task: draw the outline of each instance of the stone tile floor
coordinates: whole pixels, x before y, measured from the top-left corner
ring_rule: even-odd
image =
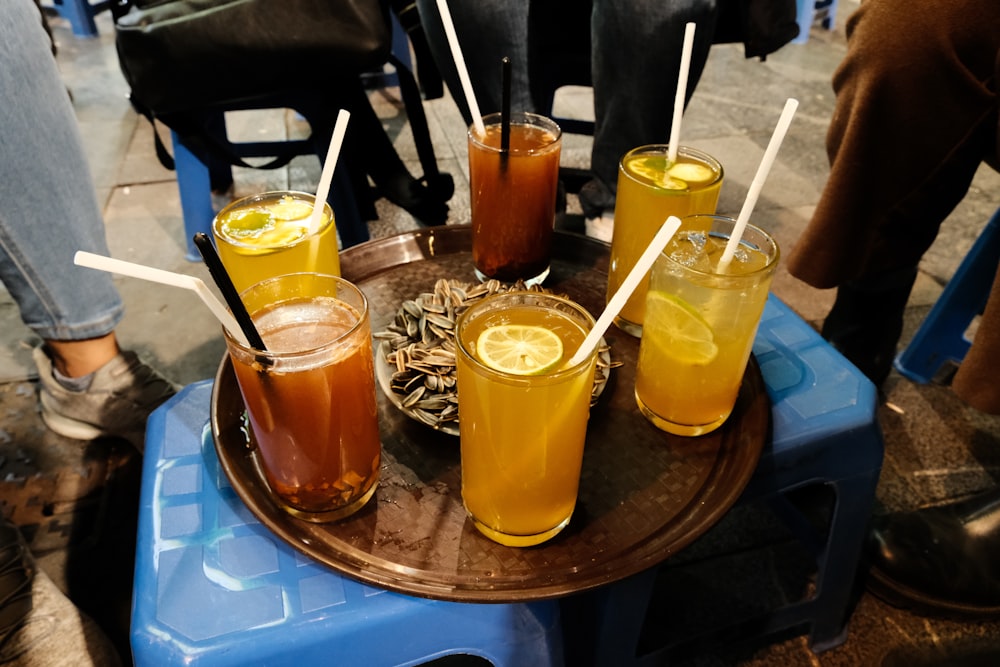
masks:
[[[14,303],[3,293],[0,306],[0,506],[25,526],[41,564],[81,607],[93,614],[126,653],[131,537],[138,457],[115,443],[77,443],[46,432],[35,408],[30,332],[20,323]],[[828,173],[823,140],[834,101],[829,79],[845,50],[842,26],[855,1],[844,0],[832,32],[815,27],[807,44],[791,44],[762,62],[745,60],[739,45],[717,45],[684,120],[684,141],[719,158],[727,170],[719,211],[738,212],[786,97],[796,97],[801,104],[755,211],[755,222],[772,231],[784,248],[791,248],[810,215]],[[119,258],[209,278],[201,265],[187,261],[175,176],[156,161],[151,127],[132,112],[118,66],[109,16],[98,16],[99,38],[75,39],[63,19],[52,18],[64,80],[72,93],[106,220],[111,253]],[[879,414],[887,445],[876,512],[938,502],[992,486],[1000,471],[1000,420],[963,406],[943,384],[915,385],[894,373],[887,382]],[[743,645],[719,645],[680,659],[678,665],[765,665],[994,665],[1000,654],[1000,623],[940,621],[895,609],[864,593],[853,611],[845,644],[817,655],[803,637],[772,638]],[[190,294],[125,278],[117,280],[129,312],[118,332],[122,341],[181,384],[212,377],[225,350],[212,316]],[[921,274],[909,305],[905,344],[1000,201],[1000,176],[985,167],[921,264]],[[448,223],[468,220],[468,195],[464,126],[448,96],[424,104],[440,168],[457,180]],[[314,190],[320,169],[316,159],[298,158],[288,168],[272,172],[236,169],[235,196],[281,187]],[[374,91],[371,97],[387,130],[415,175],[421,170],[397,88]],[[833,300],[833,292],[810,289],[780,270],[773,291],[809,322],[818,326]],[[293,115],[276,113],[239,114],[230,121],[236,131],[264,139],[302,131]],[[756,580],[784,567],[750,551],[728,585],[752,597]],[[400,208],[380,199],[378,220],[369,224],[374,238],[420,226]],[[589,139],[566,137],[563,163],[572,166],[587,166]],[[588,113],[586,91],[564,93],[560,102],[569,113]],[[733,524],[724,522],[702,542],[724,541]],[[568,211],[578,212],[571,197]]]

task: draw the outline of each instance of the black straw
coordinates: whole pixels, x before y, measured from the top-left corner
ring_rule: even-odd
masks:
[[[502,57],[502,97],[501,120],[501,165],[505,162],[509,152],[510,146],[511,116],[511,62],[508,56]]]
[[[266,347],[232,281],[224,267],[209,237],[203,231],[194,235],[193,239],[210,273],[251,347],[260,351],[266,351]]]

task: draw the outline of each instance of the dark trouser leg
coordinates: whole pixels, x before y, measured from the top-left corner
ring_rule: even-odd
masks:
[[[917,268],[909,268],[846,283],[839,287],[834,305],[824,322],[821,335],[826,339],[878,386],[882,384],[890,372],[898,341],[902,331],[905,307],[917,274]]]

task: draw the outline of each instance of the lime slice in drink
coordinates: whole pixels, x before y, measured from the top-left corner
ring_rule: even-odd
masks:
[[[706,365],[718,355],[718,348],[714,340],[714,334],[710,326],[694,308],[684,301],[674,296],[660,292],[650,291],[647,296],[644,330],[652,333],[651,339],[656,341],[664,347],[664,352],[674,358],[691,365]]]
[[[484,364],[495,370],[518,375],[538,375],[550,370],[561,362],[563,354],[563,344],[558,335],[545,327],[526,325],[501,325],[488,328],[481,333],[476,344],[477,354]]]
[[[309,203],[287,197],[282,197],[282,199],[269,207],[270,213],[275,220],[286,221],[299,220],[307,218],[311,215],[313,207]]]
[[[688,184],[695,183],[710,182],[714,177],[714,172],[708,167],[701,164],[691,163],[676,163],[666,172],[675,179],[682,180]]]
[[[256,210],[252,210],[241,213],[235,213],[230,215],[225,218],[222,224],[222,230],[226,235],[237,239],[257,234],[271,226],[272,222],[271,217],[266,211]]]

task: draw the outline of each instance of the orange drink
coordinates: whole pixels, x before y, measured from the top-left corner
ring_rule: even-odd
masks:
[[[301,273],[265,280],[241,294],[267,350],[255,350],[239,343],[226,333],[227,347],[246,408],[261,470],[279,505],[293,515],[317,523],[346,517],[361,508],[374,493],[379,473],[381,451],[374,381],[374,365],[367,300],[354,285],[335,276]]]
[[[597,353],[571,368],[565,367],[595,322],[585,309],[568,300],[536,292],[510,292],[483,299],[461,314],[456,324],[457,374],[463,503],[477,529],[492,540],[508,546],[533,546],[551,538],[568,524],[576,503]]]
[[[509,283],[523,278],[528,284],[541,283],[549,273],[561,148],[561,131],[557,124],[547,118],[532,113],[516,112],[511,114],[510,147],[506,154],[501,151],[501,114],[491,114],[484,117],[485,136],[478,135],[474,126],[469,129],[468,137],[473,238],[473,260],[476,273],[480,280],[492,278]]]
[[[230,203],[218,213],[213,222],[213,231],[220,257],[237,290],[242,291],[265,279],[291,273],[306,272],[340,275],[337,235],[331,206],[324,202],[324,214],[317,230],[309,230],[314,199],[313,195],[297,192],[283,191],[252,195]]]
[[[688,147],[679,146],[676,161],[668,162],[668,145],[648,145],[631,150],[621,159],[619,171],[609,272],[607,299],[613,296],[669,215],[681,218],[695,213],[715,213],[723,177],[723,169],[719,162],[707,154]],[[621,329],[637,337],[641,335],[645,309],[645,295],[649,279],[647,274],[614,321]]]
[[[679,435],[693,436],[707,433],[723,425],[734,407],[779,256],[778,244],[765,231],[748,224],[732,262],[720,272],[719,262],[736,221],[722,216],[699,215],[683,219],[681,227],[653,265],[646,301],[646,311],[637,366],[635,392],[640,411],[658,428]]]

